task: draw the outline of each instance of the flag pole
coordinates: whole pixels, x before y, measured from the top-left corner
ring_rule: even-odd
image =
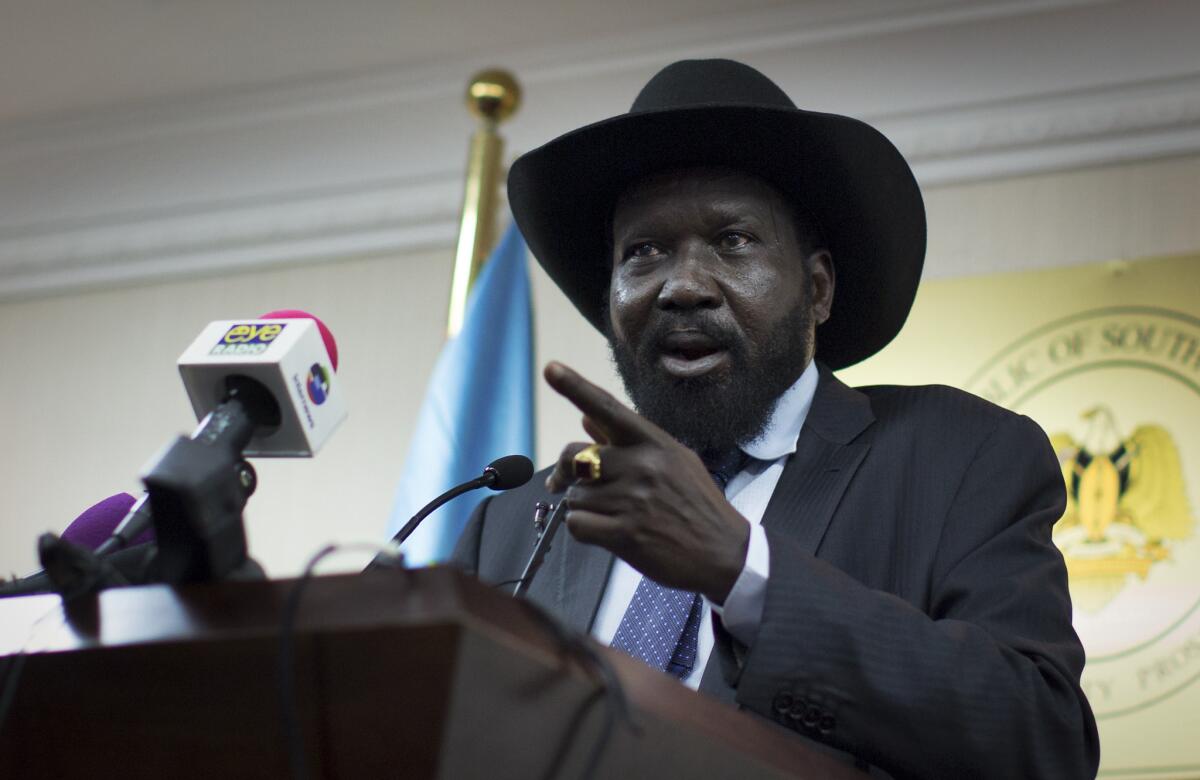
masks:
[[[498,125],[512,115],[520,106],[521,92],[519,84],[508,71],[493,69],[477,73],[467,86],[466,105],[479,122],[471,140],[447,320],[447,336],[454,337],[461,331],[468,294],[494,243],[495,233],[495,216],[504,140],[497,132]]]

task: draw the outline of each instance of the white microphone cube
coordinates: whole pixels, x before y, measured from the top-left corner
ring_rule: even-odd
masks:
[[[257,430],[244,451],[245,456],[272,457],[309,457],[316,453],[347,415],[345,399],[316,323],[312,319],[220,320],[209,324],[179,358],[178,366],[197,420],[201,420],[226,398],[226,378],[239,375],[256,380],[270,391],[280,408],[281,421],[278,427]]]

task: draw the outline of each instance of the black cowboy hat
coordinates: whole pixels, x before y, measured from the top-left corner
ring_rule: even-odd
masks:
[[[764,75],[742,63],[717,59],[680,61],[660,70],[639,93],[629,112],[568,133],[516,159],[508,176],[508,195],[513,214],[534,255],[579,311],[602,333],[612,264],[605,235],[616,200],[632,183],[658,171],[690,166],[725,166],[763,177],[814,218],[836,267],[836,289],[831,317],[817,332],[817,356],[834,370],[853,364],[879,351],[901,330],[914,298],[924,259],[926,229],[923,199],[908,164],[886,137],[866,123],[847,117],[797,109],[787,95]]]

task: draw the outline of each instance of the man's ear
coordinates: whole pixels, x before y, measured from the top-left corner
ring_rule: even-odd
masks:
[[[810,288],[812,292],[812,302],[814,321],[815,325],[822,325],[829,317],[831,312],[835,288],[835,270],[831,253],[827,250],[821,249],[813,253],[809,258]]]

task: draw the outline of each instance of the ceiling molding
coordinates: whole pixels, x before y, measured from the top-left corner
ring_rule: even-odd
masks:
[[[418,69],[192,98],[0,129],[0,300],[178,277],[451,245],[456,234],[462,167],[436,167],[460,159],[467,137],[459,97],[465,75],[488,62],[502,61],[521,75],[527,90],[557,107],[552,122],[592,116],[597,106],[628,104],[628,82],[670,60],[702,54],[764,60],[801,82],[805,74],[801,61],[809,47],[866,45],[883,47],[915,31],[933,30],[948,40],[986,34],[994,23],[1070,13],[1083,18],[1133,4],[1107,0],[911,0],[894,4],[843,2],[840,13],[814,20],[806,6],[632,33],[624,38],[434,64]],[[900,93],[884,110],[857,112],[891,137],[909,159],[924,187],[1200,151],[1200,69],[1176,73],[1168,63],[1148,78],[1105,78],[1081,85],[1033,78],[1003,93],[982,91],[971,103],[947,101],[931,106],[927,92]],[[546,138],[551,123],[530,118],[531,128],[512,132],[518,150]],[[1097,42],[1091,56],[1105,54]]]
[[[5,156],[131,143],[162,134],[230,129],[284,118],[297,120],[323,113],[354,111],[381,105],[395,106],[429,99],[460,100],[464,86],[460,73],[470,73],[502,61],[528,84],[589,80],[613,72],[638,72],[670,62],[693,57],[741,57],[853,39],[864,40],[893,33],[1026,16],[1070,8],[1098,5],[1114,0],[911,0],[884,5],[846,2],[847,13],[815,19],[806,5],[705,19],[608,38],[545,46],[538,50],[459,56],[417,67],[203,95],[190,95],[140,106],[118,106],[85,114],[0,126],[0,161]]]
[[[1200,152],[1200,72],[1176,77],[1069,92],[1047,93],[900,116],[883,116],[872,120],[901,148],[923,186],[939,185]]]
[[[364,183],[361,187],[330,194],[303,193],[290,197],[261,198],[188,209],[157,210],[83,222],[39,225],[36,230],[0,231],[0,300],[11,300],[58,292],[69,292],[101,286],[153,281],[450,245],[457,235],[460,186],[456,173],[438,177],[396,182]]]

